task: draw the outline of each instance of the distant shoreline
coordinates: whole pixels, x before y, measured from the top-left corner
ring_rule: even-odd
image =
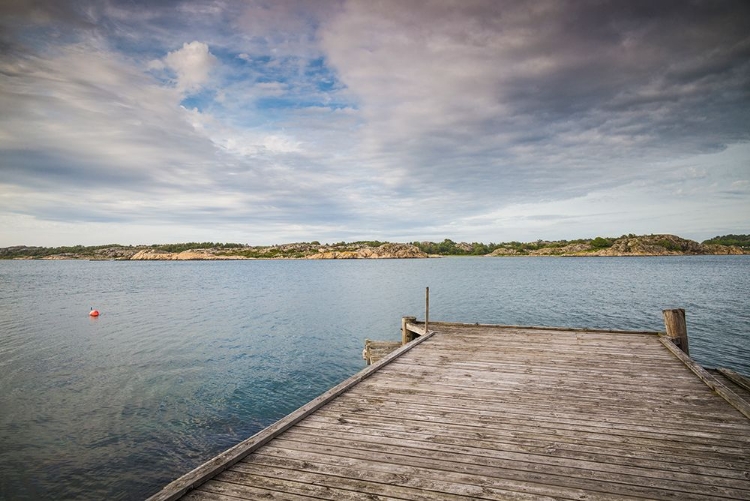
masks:
[[[636,256],[643,257],[705,255],[737,255],[750,254],[750,246],[728,245],[707,242],[720,241],[724,236],[700,243],[673,235],[624,235],[618,238],[598,238],[567,241],[510,242],[497,244],[457,243],[447,239],[440,243],[428,242],[398,243],[367,241],[349,243],[321,244],[317,241],[269,246],[253,246],[241,244],[197,243],[128,246],[118,245],[58,247],[54,248],[19,246],[0,248],[0,259],[13,260],[51,260],[136,261],[149,260],[172,261],[265,260],[376,259],[415,259],[441,257],[481,256],[494,257],[623,257]],[[729,241],[745,242],[747,235],[731,235]]]

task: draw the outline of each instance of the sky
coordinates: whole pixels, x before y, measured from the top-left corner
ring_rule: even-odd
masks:
[[[750,1],[689,1],[319,0],[204,0],[0,0],[0,246],[28,245],[50,246],[218,241],[262,245],[315,240],[329,242],[365,240],[502,242],[588,238],[629,234],[670,233],[700,241],[717,235],[750,233]]]

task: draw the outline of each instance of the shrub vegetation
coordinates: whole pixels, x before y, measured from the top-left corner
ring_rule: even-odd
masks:
[[[712,237],[714,238],[701,242],[704,244],[725,245],[737,246],[744,249],[750,249],[750,235],[744,234],[735,235],[730,233],[729,235]]]

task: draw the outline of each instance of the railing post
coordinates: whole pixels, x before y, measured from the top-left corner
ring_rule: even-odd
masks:
[[[416,322],[416,317],[402,317],[402,345],[406,344],[413,339],[413,333],[407,329],[407,324],[410,323]]]
[[[680,308],[681,309],[673,309],[663,310],[663,314],[666,332],[667,336],[687,355],[689,355],[689,351],[687,331],[685,316],[685,310]]]
[[[425,298],[425,323],[424,332],[425,336],[428,332],[429,320],[429,287],[426,287]]]
[[[370,346],[371,340],[367,338],[366,337],[364,344],[364,348],[362,354],[363,359],[366,361],[367,365],[371,364]]]

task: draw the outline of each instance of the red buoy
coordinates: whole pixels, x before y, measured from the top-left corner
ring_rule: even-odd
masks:
[[[95,310],[92,308],[89,314],[92,317],[98,317],[100,313],[99,312],[98,310]]]

